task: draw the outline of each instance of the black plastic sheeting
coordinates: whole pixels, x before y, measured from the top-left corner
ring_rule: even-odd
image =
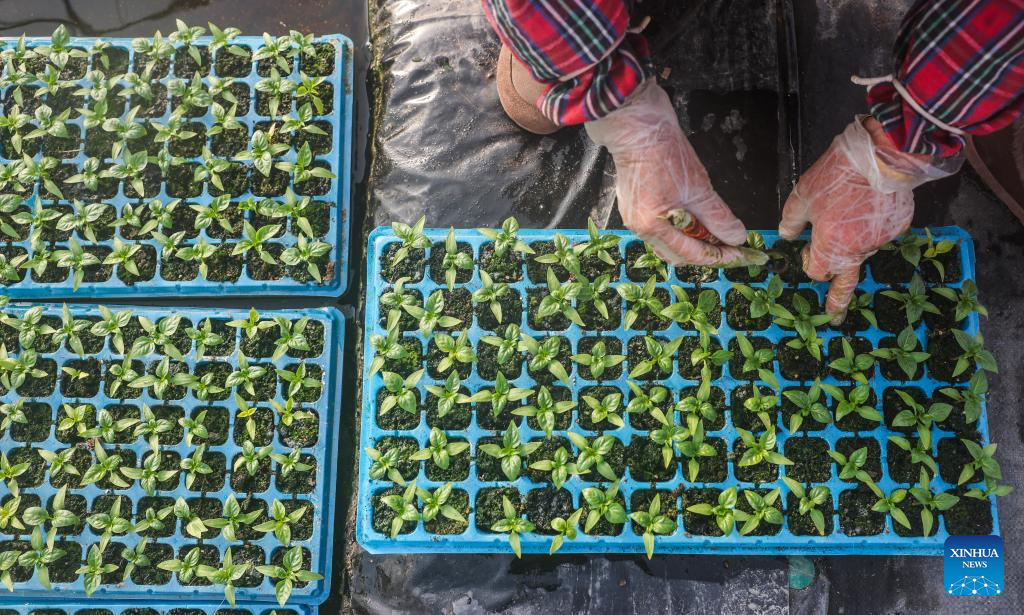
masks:
[[[359,321],[361,233],[396,219],[410,221],[425,213],[431,225],[495,225],[512,213],[527,227],[579,227],[589,215],[620,227],[613,203],[613,167],[577,127],[546,138],[524,134],[505,118],[497,103],[493,67],[499,48],[476,0],[371,0],[374,54],[369,53],[366,0],[0,0],[0,35],[48,35],[60,22],[79,35],[138,36],[174,30],[174,19],[240,27],[247,33],[305,31],[346,33],[357,50],[353,283],[340,303]],[[1024,535],[1021,491],[1000,501],[1000,519],[1008,550],[1006,590],[1001,597],[955,598],[943,594],[941,558],[815,558],[817,577],[807,590],[789,590],[786,559],[682,556],[528,557],[518,561],[512,555],[371,556],[356,545],[349,530],[355,465],[358,461],[358,381],[350,368],[344,379],[342,465],[339,475],[334,592],[320,613],[446,613],[454,615],[548,613],[844,613],[1008,613],[1024,611],[1024,569],[1014,546]],[[657,70],[716,186],[750,228],[774,228],[795,174],[808,166],[864,105],[862,89],[849,83],[849,75],[890,73],[890,44],[902,15],[912,0],[642,0],[636,14],[655,18],[647,30],[656,51]],[[996,436],[1006,481],[1021,486],[1024,469],[1024,360],[1018,344],[1024,329],[1024,230],[969,172],[919,189],[916,224],[958,224],[970,230],[978,244],[978,282],[992,317],[984,328],[1003,372],[992,383],[989,430]],[[331,302],[292,299],[208,300],[203,304],[242,307],[308,306]],[[347,366],[356,365],[358,348],[346,349]],[[348,339],[362,339],[354,323]]]

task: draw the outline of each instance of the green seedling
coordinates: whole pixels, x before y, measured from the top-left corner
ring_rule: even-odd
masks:
[[[840,421],[848,415],[854,413],[867,421],[882,422],[882,417],[878,410],[866,404],[870,398],[871,390],[869,386],[864,384],[857,385],[847,394],[837,386],[826,384],[820,384],[821,388],[832,398],[835,404],[835,420]]]
[[[978,371],[972,376],[967,389],[948,387],[939,390],[942,394],[963,406],[966,423],[976,422],[980,417],[984,400],[988,390],[988,381],[984,371]]]
[[[546,386],[541,386],[537,395],[535,404],[526,406],[513,410],[513,414],[519,416],[533,417],[547,437],[551,436],[557,422],[557,415],[569,412],[577,406],[576,402],[569,400],[555,402]],[[598,411],[594,410],[593,416],[597,417]],[[599,420],[595,418],[595,423]]]
[[[709,443],[705,441],[705,433],[702,423],[698,423],[695,428],[690,433],[690,438],[680,443],[678,447],[681,455],[687,458],[687,464],[688,480],[691,482],[697,482],[700,466],[700,458],[710,458],[717,455],[716,449]]]
[[[717,526],[725,536],[731,535],[735,524],[735,517],[737,498],[737,492],[736,487],[730,487],[719,494],[717,504],[701,503],[687,507],[688,511],[698,515],[709,516],[713,517]]]
[[[521,558],[521,542],[520,538],[521,534],[527,534],[531,532],[535,529],[535,525],[527,519],[522,518],[516,508],[506,496],[502,496],[502,504],[504,517],[491,526],[491,530],[495,532],[509,534],[509,543],[513,551],[517,558]]]
[[[407,258],[411,250],[422,250],[431,246],[431,241],[423,233],[423,229],[425,225],[425,216],[421,216],[412,226],[399,222],[392,223],[392,229],[394,233],[401,241],[401,245],[392,253],[392,268]]]
[[[942,297],[955,305],[954,322],[961,322],[971,314],[977,313],[988,318],[988,310],[978,302],[978,290],[974,281],[969,279],[963,282],[959,290],[948,287],[940,287],[932,288],[932,292]]]
[[[934,493],[931,488],[930,483],[931,478],[925,469],[921,467],[918,485],[909,489],[909,493],[922,505],[920,513],[924,536],[929,536],[933,527],[935,512],[949,510],[959,501],[959,497],[945,492]]]
[[[782,479],[789,489],[799,499],[798,510],[799,515],[809,515],[815,527],[821,536],[824,536],[826,527],[824,515],[818,508],[830,498],[830,493],[827,487],[819,485],[806,490],[801,483],[783,475]]]
[[[994,373],[998,373],[998,366],[992,353],[984,348],[984,341],[980,331],[972,337],[968,332],[953,328],[952,332],[958,344],[963,351],[958,357],[952,375],[956,377],[964,373],[973,364],[976,369],[984,370]]]
[[[555,233],[553,240],[553,252],[534,257],[535,262],[548,265],[559,265],[566,269],[570,274],[576,275],[580,275],[580,265],[579,256],[586,247],[583,245],[573,246],[570,240],[560,233]]]
[[[907,407],[896,415],[893,420],[893,427],[916,427],[923,447],[930,448],[932,423],[940,423],[947,418],[952,409],[951,405],[944,403],[933,403],[927,408],[920,404],[911,396],[903,390],[895,389],[896,393]]]
[[[986,480],[984,488],[975,487],[970,489],[965,493],[965,497],[969,497],[980,500],[986,501],[993,497],[1003,497],[1010,494],[1015,488],[1009,485],[1001,485],[997,482],[993,480]]]
[[[837,451],[829,450],[827,452],[830,457],[835,461],[839,471],[839,479],[850,481],[854,479],[864,482],[870,479],[869,475],[862,469],[866,464],[868,456],[867,447],[862,447],[852,451],[848,457]]]
[[[673,369],[673,363],[676,352],[685,338],[681,336],[670,341],[662,342],[651,336],[644,336],[644,342],[648,358],[637,363],[628,374],[630,378],[638,378],[647,374],[657,367],[664,373],[671,373]]]
[[[744,360],[740,370],[741,375],[750,373],[755,374],[763,381],[777,389],[781,388],[776,378],[773,370],[765,367],[773,365],[776,353],[770,348],[755,349],[747,337],[741,332],[737,332],[736,337],[737,346]]]
[[[464,329],[456,339],[445,333],[438,332],[434,334],[433,339],[434,344],[442,356],[437,365],[437,372],[444,373],[459,363],[464,364],[470,364],[476,361],[476,356],[468,337],[468,330]]]
[[[502,444],[483,444],[478,447],[480,451],[499,460],[504,474],[509,481],[515,481],[521,472],[523,459],[533,453],[542,444],[538,442],[522,443],[518,427],[511,420],[508,427],[502,435]]]
[[[585,353],[575,354],[571,357],[574,362],[589,367],[592,376],[599,381],[607,369],[620,365],[626,358],[624,355],[612,354],[608,352],[605,342],[599,339],[593,346],[590,353]]]
[[[623,524],[627,519],[627,515],[623,506],[618,499],[619,481],[615,480],[606,490],[594,487],[583,489],[582,496],[589,508],[583,531],[588,533],[602,518],[610,524]]]
[[[509,294],[509,287],[507,283],[494,283],[491,277],[484,269],[479,270],[482,287],[473,292],[472,298],[475,303],[486,303],[497,323],[501,323],[503,319],[501,304],[500,302],[501,298]],[[403,278],[400,282],[407,278]]]
[[[577,282],[559,282],[551,267],[548,267],[546,277],[548,291],[543,297],[537,310],[537,318],[542,320],[560,313],[572,322],[580,326],[585,326],[578,312],[571,302],[579,295],[580,287]]]
[[[674,414],[671,420],[659,411],[655,416],[661,425],[661,427],[651,431],[649,435],[650,440],[656,444],[661,445],[662,458],[664,467],[668,468],[671,463],[676,450],[681,448],[683,444],[691,435],[688,429],[679,425],[674,422]],[[699,423],[697,428],[701,428]]]
[[[998,462],[994,457],[997,446],[994,442],[983,447],[974,441],[966,439],[961,440],[971,457],[971,461],[965,464],[958,479],[958,486],[969,482],[980,472],[986,481],[997,481],[1002,480],[1003,476]]]
[[[647,511],[636,511],[629,515],[633,522],[645,530],[642,537],[648,559],[653,559],[655,535],[670,535],[676,531],[678,524],[671,518],[661,512],[661,505],[660,494],[656,494],[649,504]]]
[[[416,388],[425,370],[419,369],[405,378],[398,374],[391,372],[383,372],[383,378],[384,386],[388,393],[382,400],[380,408],[381,414],[385,414],[396,406],[410,414],[418,414],[418,396]]]
[[[281,545],[287,547],[291,545],[291,525],[299,521],[309,509],[309,505],[302,505],[289,513],[283,503],[275,498],[271,506],[271,511],[268,520],[254,526],[254,530],[260,532],[272,532]],[[400,483],[404,485],[404,481]]]
[[[434,291],[427,299],[422,307],[411,305],[403,306],[406,312],[418,320],[418,329],[425,338],[429,338],[437,326],[448,329],[461,324],[461,320],[453,317],[444,315],[445,300],[441,291]]]
[[[775,431],[772,427],[758,437],[748,431],[736,428],[746,449],[743,453],[738,463],[739,467],[746,467],[758,465],[764,463],[787,466],[793,464],[793,462],[775,450],[777,442]]]
[[[641,269],[653,269],[665,281],[669,280],[667,265],[663,259],[657,255],[649,244],[644,243],[644,253],[637,258],[631,268],[636,270]]]
[[[548,555],[552,555],[559,550],[566,540],[573,540],[577,537],[579,524],[582,513],[582,509],[576,509],[567,519],[560,517],[553,518],[551,522],[551,527],[556,533],[552,540]]]
[[[930,353],[917,350],[920,343],[912,327],[908,325],[897,337],[895,348],[881,348],[871,351],[872,355],[880,359],[888,361],[895,361],[907,376],[908,381],[914,379],[920,364],[924,362],[930,357]]]
[[[913,442],[902,436],[891,435],[887,438],[892,443],[910,454],[912,464],[921,464],[927,466],[931,471],[933,475],[938,475],[938,467],[934,459],[931,455],[931,449],[924,447],[920,439]]]
[[[780,277],[774,275],[769,278],[765,288],[755,288],[742,284],[733,284],[734,289],[749,302],[749,314],[751,318],[756,319],[761,318],[771,313],[784,289],[783,283]]]
[[[641,286],[630,283],[621,283],[615,287],[616,292],[628,303],[629,307],[624,317],[623,326],[627,330],[632,327],[639,315],[640,310],[645,308],[657,317],[663,319],[662,313],[665,308],[661,301],[655,296],[656,286],[656,278],[652,276]]]
[[[631,396],[625,411],[628,414],[637,414],[652,413],[656,410],[669,399],[669,394],[667,389],[661,386],[652,386],[645,390],[630,380],[626,382],[631,391]]]
[[[922,317],[923,313],[927,312],[936,315],[941,315],[941,311],[928,299],[927,288],[923,280],[919,275],[915,274],[905,293],[894,290],[883,290],[882,294],[898,302],[904,307],[909,325],[915,325]]]
[[[751,387],[752,396],[744,400],[743,405],[747,411],[757,416],[767,430],[773,430],[773,420],[772,413],[776,408],[778,404],[778,398],[774,395],[762,395],[759,387],[755,385]]]
[[[430,385],[426,385],[426,390],[437,398],[437,411],[438,417],[444,417],[454,409],[457,404],[466,404],[472,401],[471,397],[461,392],[462,386],[457,372],[453,371],[446,380],[444,386]]]
[[[428,446],[409,456],[409,461],[423,461],[430,459],[438,468],[445,470],[449,468],[452,457],[466,452],[470,446],[468,442],[461,441],[457,442],[449,442],[447,437],[439,428],[431,427]],[[399,482],[390,476],[398,471],[393,468],[397,462],[397,455],[396,461],[392,461],[375,458],[376,472],[370,471],[380,477],[387,476],[396,483],[404,484],[404,480]],[[396,478],[401,478],[399,473]],[[397,454],[397,449],[393,449]]]
[[[790,434],[795,434],[809,417],[822,424],[832,423],[832,416],[827,407],[819,401],[821,397],[821,385],[819,379],[815,381],[807,391],[797,390],[791,390],[783,391],[783,395],[795,406],[796,410],[790,418],[789,428]]]
[[[530,469],[550,473],[551,482],[556,489],[561,489],[570,477],[580,474],[576,464],[570,460],[569,452],[563,447],[559,447],[549,460],[540,460],[535,462],[530,465]]]
[[[841,338],[841,344],[843,356],[832,360],[828,365],[835,371],[848,375],[855,381],[864,384],[868,383],[867,373],[874,367],[875,359],[871,354],[866,353],[856,354],[847,338]]]
[[[530,355],[529,368],[531,372],[538,373],[547,370],[567,387],[570,383],[567,372],[558,357],[561,352],[561,338],[555,337],[546,338],[542,343],[524,332],[520,332],[520,342],[517,350],[526,352]]]
[[[446,284],[449,290],[454,289],[458,270],[469,270],[473,269],[473,259],[471,254],[459,251],[458,247],[454,234],[454,228],[450,227],[445,243],[445,252],[442,263]]]
[[[506,378],[502,372],[498,372],[495,381],[494,388],[490,390],[482,390],[473,395],[471,400],[476,403],[490,403],[492,417],[496,417],[501,414],[509,403],[516,403],[527,399],[534,393],[534,389],[526,389],[510,386]]]
[[[756,530],[762,522],[778,525],[782,525],[784,521],[783,513],[775,506],[781,494],[780,488],[775,488],[763,496],[752,490],[745,490],[743,494],[752,510],[751,514],[737,508],[734,512],[735,520],[744,522],[740,530],[740,534],[745,536]]]
[[[479,228],[477,231],[494,242],[494,254],[498,257],[502,257],[510,251],[526,254],[533,254],[535,251],[524,242],[518,239],[519,225],[518,221],[514,217],[509,217],[502,223],[501,230],[497,230],[486,228]]]
[[[911,529],[911,525],[908,518],[899,506],[906,498],[908,493],[906,489],[895,489],[891,494],[887,495],[867,476],[857,477],[872,490],[878,499],[872,506],[871,510],[890,515],[894,521],[907,529]]]
[[[593,466],[601,476],[610,481],[615,481],[619,478],[605,459],[611,452],[616,441],[614,436],[606,435],[595,437],[591,442],[581,435],[574,432],[567,432],[567,436],[579,451],[576,463],[576,468],[580,474],[586,473]]]
[[[591,421],[596,424],[606,420],[617,427],[624,427],[624,421],[619,413],[622,406],[622,397],[621,393],[616,392],[606,395],[600,400],[591,396],[583,395],[583,400],[591,410]]]

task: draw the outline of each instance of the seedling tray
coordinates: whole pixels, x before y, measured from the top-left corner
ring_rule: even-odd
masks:
[[[53,590],[44,589],[32,568],[13,567],[14,593],[0,596],[0,604],[10,597],[50,600],[56,593],[70,600],[84,600],[84,575],[75,572],[104,532],[85,521],[91,514],[108,512],[116,497],[122,498],[120,516],[136,526],[151,508],[156,512],[183,497],[193,514],[205,520],[223,517],[224,504],[233,494],[243,512],[262,511],[231,540],[211,524],[199,538],[185,529],[186,522],[172,512],[164,518],[164,529],[114,532],[104,553],[104,561],[119,567],[104,576],[92,600],[223,602],[223,586],[182,583],[177,574],[156,569],[158,562],[181,558],[196,545],[209,566],[218,567],[229,547],[235,564],[248,560],[253,566],[236,587],[237,602],[275,603],[274,580],[253,572],[256,565],[278,565],[286,549],[271,531],[258,531],[252,527],[270,519],[275,499],[289,512],[305,507],[305,514],[291,524],[291,547],[301,547],[305,567],[323,575],[324,579],[295,586],[288,604],[318,604],[328,597],[331,574],[340,390],[344,316],[334,308],[270,311],[257,315],[260,321],[272,322],[276,316],[291,326],[305,317],[308,350],[292,347],[275,360],[272,355],[280,332],[278,325],[262,328],[252,339],[231,320],[247,321],[251,311],[113,306],[113,312],[130,311],[131,317],[122,328],[126,352],[146,330],[138,325],[143,317],[154,323],[175,315],[183,317],[172,339],[185,361],[169,360],[171,373],[216,374],[212,381],[225,389],[201,401],[189,385],[171,385],[158,399],[152,386],[111,388],[116,376],[110,370],[124,363],[111,334],[87,340],[85,358],[45,334],[35,340],[36,366],[46,377],[30,377],[13,390],[2,389],[5,406],[23,398],[26,421],[13,423],[0,433],[0,451],[14,464],[29,463],[28,469],[17,478],[21,497],[18,520],[31,505],[52,509],[51,497],[68,484],[65,508],[79,515],[82,525],[58,528],[56,545],[69,553],[49,567]],[[178,468],[181,461],[194,456],[199,445],[207,446],[202,459],[213,470],[188,485],[185,469],[156,484],[155,492],[148,496],[140,479],[126,480],[128,488],[112,483],[107,475],[94,483],[82,480],[87,470],[97,464],[100,445],[108,456],[121,455],[121,467],[141,468],[151,451],[148,433],[135,434],[133,424],[110,436],[78,432],[78,427],[59,423],[68,417],[67,406],[90,405],[83,427],[95,427],[102,409],[116,419],[145,419],[145,407],[174,426],[158,434],[162,470]],[[285,405],[288,384],[274,368],[293,372],[304,363],[307,377],[321,382],[293,395],[297,407],[313,414],[285,426],[280,409],[268,402]],[[237,370],[243,352],[250,365],[268,369],[249,394],[242,383],[227,385],[228,371]],[[151,567],[134,569],[125,581],[122,548],[135,548],[145,531]],[[208,320],[225,341],[205,348],[203,359],[197,360],[197,345],[185,334],[187,327],[202,328]],[[33,528],[0,527],[0,552],[27,548]],[[254,474],[233,465],[250,437],[257,448],[270,447]],[[50,462],[44,462],[38,451],[60,452],[73,448],[69,463],[80,471],[77,477],[62,471],[55,478]],[[162,346],[133,360],[138,375],[155,373],[164,356]],[[17,330],[3,322],[3,343],[12,360],[24,354]],[[279,456],[294,453],[312,469],[282,475]],[[70,317],[97,321],[103,316],[97,307],[70,306]],[[42,323],[61,328],[62,309],[56,306],[43,308]],[[194,419],[205,410],[205,436],[177,419]],[[250,434],[237,394],[249,398],[254,436]],[[28,307],[9,304],[2,313],[23,320]],[[81,383],[61,370],[67,366],[89,374]],[[2,504],[12,501],[8,484],[4,481]]]
[[[70,211],[75,199],[85,204],[104,203],[114,210],[95,223],[96,228],[123,216],[129,204],[146,220],[144,204],[156,199],[165,204],[179,198],[173,227],[158,229],[168,236],[181,230],[187,233],[179,248],[193,247],[201,240],[219,249],[205,260],[215,280],[199,273],[199,264],[161,255],[162,244],[150,234],[143,236],[123,226],[102,228],[95,244],[79,230],[47,232],[44,244],[51,250],[66,249],[71,238],[102,260],[114,247],[115,240],[143,247],[134,257],[142,275],[134,276],[120,264],[86,266],[85,280],[73,290],[73,274],[67,269],[49,271],[42,277],[27,269],[19,269],[19,281],[3,280],[5,294],[14,298],[53,299],[73,296],[94,298],[247,295],[340,296],[347,288],[350,218],[353,46],[343,34],[316,37],[315,43],[333,46],[333,57],[318,58],[318,62],[329,60],[330,72],[324,71],[324,114],[318,114],[314,106],[311,122],[327,133],[313,149],[313,166],[327,167],[337,177],[294,185],[290,175],[279,182],[274,169],[275,187],[254,189],[257,179],[266,184],[250,162],[234,160],[234,152],[218,151],[217,137],[204,132],[216,123],[210,106],[182,118],[186,126],[202,126],[202,147],[211,147],[215,158],[241,164],[224,186],[230,194],[231,233],[218,228],[216,222],[204,229],[193,228],[194,206],[207,207],[220,192],[208,179],[199,182],[199,190],[171,188],[172,180],[202,163],[201,149],[191,145],[189,151],[170,151],[183,162],[156,176],[158,189],[147,188],[145,198],[139,198],[126,180],[102,180],[98,190],[90,191],[64,180],[81,172],[85,160],[96,156],[105,170],[121,160],[112,158],[108,147],[105,154],[86,148],[101,128],[85,129],[83,117],[75,109],[67,123],[74,143],[46,152],[36,143],[33,159],[38,162],[46,154],[60,163],[51,173],[66,199],[59,199],[36,180],[24,191],[0,188],[0,195],[11,192],[25,199],[18,211],[31,211],[38,195],[44,207]],[[233,211],[247,199],[284,201],[286,192],[282,182],[301,199],[307,196],[313,200],[306,212],[315,236],[306,239],[330,244],[330,252],[317,261],[323,282],[318,284],[303,264],[267,266],[253,251],[232,257],[232,248],[246,237],[242,222],[251,222],[254,228],[280,222],[281,228],[269,247],[274,256],[296,245],[301,232],[293,218],[267,218],[251,210]],[[87,85],[86,71],[101,70],[109,77],[131,70],[141,74],[147,59],[132,49],[132,38],[71,38],[73,48],[88,49],[96,42],[109,42],[110,68],[102,66],[99,55],[80,62],[57,101],[52,94],[34,100],[28,83],[21,111],[32,115],[34,107],[44,103],[53,107],[55,116],[69,105],[74,109],[86,106],[85,98],[65,95]],[[168,150],[168,142],[154,141],[152,122],[167,124],[175,103],[166,91],[169,80],[191,81],[193,74],[177,74],[178,65],[196,68],[183,45],[177,43],[175,55],[156,68],[152,80],[157,102],[134,118],[149,127],[150,135],[128,143],[134,153],[145,141],[151,157],[149,167],[157,167],[153,157],[161,150]],[[248,70],[228,69],[238,103],[237,119],[246,129],[244,151],[255,129],[267,130],[272,121],[266,108],[259,110],[256,83],[269,76],[261,61],[252,60]],[[0,253],[8,260],[35,253],[29,228],[18,228],[18,238],[0,234]],[[195,41],[204,54],[203,82],[208,86],[211,78],[223,78],[215,54],[207,51],[209,36]],[[312,57],[290,58],[291,73],[278,69],[281,76],[298,84],[301,71],[312,75]],[[284,137],[289,147],[273,161],[295,162],[303,138],[293,133]],[[293,93],[283,98],[278,122],[294,114],[303,103]],[[116,88],[126,85],[122,78],[107,99],[126,101],[119,116],[123,119],[142,99],[118,97]],[[254,52],[265,44],[261,37],[239,35],[231,43]],[[0,167],[23,159],[9,144],[0,148]],[[0,92],[1,113],[9,114],[16,103],[8,86]],[[28,48],[50,44],[50,38],[26,38]],[[0,47],[17,45],[17,39],[0,37]],[[212,99],[228,109],[233,105],[218,95]],[[10,224],[10,214],[5,214],[2,222]]]
[[[781,478],[792,466],[779,467],[779,479],[756,483],[737,480],[736,471],[739,454],[731,455],[738,436],[731,409],[734,392],[752,380],[736,376],[728,362],[711,384],[725,395],[715,406],[724,421],[720,428],[707,427],[707,439],[721,439],[728,453],[724,481],[691,483],[686,478],[686,458],[676,452],[672,474],[667,480],[644,481],[633,477],[628,448],[634,437],[645,438],[652,427],[637,427],[632,414],[621,413],[626,426],[595,431],[581,427],[580,418],[591,413],[581,397],[597,381],[585,379],[578,364],[568,360],[570,387],[568,398],[577,402],[567,429],[556,428],[552,436],[564,438],[569,430],[591,439],[600,434],[614,435],[626,448],[620,490],[627,513],[646,509],[646,505],[632,506],[632,495],[642,490],[659,489],[662,511],[673,510],[677,528],[671,535],[655,537],[655,553],[774,554],[900,554],[939,555],[948,532],[943,514],[936,513],[936,533],[928,537],[896,535],[891,516],[884,516],[884,526],[876,535],[848,535],[839,514],[841,496],[859,485],[839,479],[837,468],[828,457],[828,478],[803,483],[807,486],[823,485],[830,490],[831,514],[826,510],[826,535],[795,535],[791,529],[789,490]],[[479,460],[486,457],[479,447],[480,438],[500,437],[507,424],[481,426],[481,419],[491,411],[474,404],[465,428],[443,429],[450,441],[469,441],[469,469],[463,480],[452,480],[454,491],[468,494],[467,524],[457,533],[444,535],[427,532],[424,522],[406,523],[398,537],[390,538],[387,513],[375,524],[375,510],[387,511],[380,499],[383,494],[400,494],[404,489],[385,479],[370,479],[371,458],[363,453],[360,459],[356,540],[372,553],[469,552],[509,552],[508,536],[477,525],[476,499],[483,490],[510,487],[520,495],[520,517],[530,519],[529,492],[550,487],[549,474],[544,472],[541,483],[530,478],[530,461],[551,457],[526,457],[517,481],[478,479]],[[428,355],[429,341],[420,334],[414,322],[403,326],[402,339],[416,339],[422,347],[420,367],[426,369],[418,385],[419,417],[409,429],[383,429],[378,425],[379,393],[383,386],[382,370],[370,376],[370,364],[375,352],[369,340],[373,334],[384,335],[387,310],[378,300],[394,285],[385,279],[385,268],[397,238],[390,228],[375,229],[368,238],[367,277],[368,282],[364,345],[361,449],[397,445],[395,438],[410,439],[408,451],[426,448],[431,427],[426,418],[427,384],[443,386],[446,373],[439,378],[432,375]],[[786,521],[775,535],[739,535],[740,522],[729,536],[701,535],[687,523],[697,515],[685,512],[691,490],[709,489],[724,490],[734,486],[740,490],[751,489],[769,490],[779,486]],[[547,264],[531,272],[526,266],[535,255],[523,255],[516,280],[508,285],[519,293],[521,313],[504,306],[505,319],[496,332],[481,327],[480,314],[487,311],[487,304],[473,305],[472,320],[448,329],[436,328],[457,337],[466,325],[473,348],[479,355],[482,335],[501,336],[507,322],[518,322],[522,331],[541,341],[548,336],[563,336],[571,345],[570,355],[580,352],[580,340],[600,335],[606,340],[621,340],[624,355],[632,338],[648,334],[643,331],[623,329],[621,318],[628,306],[615,294],[609,303],[619,304],[620,324],[607,331],[586,330],[566,320],[567,327],[558,331],[534,329],[527,314],[529,290],[538,289],[541,296],[548,293],[543,274]],[[824,440],[829,450],[837,450],[837,440],[859,436],[881,466],[876,484],[888,495],[896,488],[910,488],[917,479],[919,466],[913,466],[913,478],[900,483],[891,476],[890,458],[895,447],[887,442],[888,435],[908,435],[906,431],[889,429],[889,417],[862,431],[844,431],[833,422],[819,430],[791,435],[782,411],[774,418],[779,452],[788,453],[787,444],[791,439],[810,437]],[[656,286],[672,297],[670,286],[716,290],[723,305],[736,280],[758,288],[766,286],[765,280],[746,280],[746,270],[720,271],[668,268],[669,281],[658,277]],[[576,540],[566,540],[558,553],[643,553],[640,531],[628,519],[615,535],[586,535],[581,521]],[[438,289],[446,289],[439,259],[430,253],[443,249],[447,230],[425,230],[433,246],[423,254],[422,277],[415,265],[403,264],[403,275],[413,274],[404,287],[420,293],[420,303]],[[947,286],[956,287],[974,276],[975,253],[970,235],[957,227],[931,229],[936,240],[947,239],[957,242],[957,249],[946,256]],[[612,288],[622,281],[642,285],[654,270],[632,271],[628,267],[643,249],[641,242],[630,232],[606,231],[621,236],[618,249],[621,260],[612,277]],[[925,399],[944,399],[936,390],[952,385],[934,380],[926,369],[921,380],[902,382],[885,377],[877,366],[869,382],[876,399],[875,406],[881,413],[884,392],[889,386],[921,388]],[[491,240],[474,230],[455,230],[455,236],[460,245],[470,247],[474,261],[471,279],[455,286],[472,292],[482,286],[479,273],[482,249],[490,250]],[[636,382],[641,385],[658,384],[669,390],[670,400],[664,408],[679,400],[681,390],[698,386],[700,380],[685,378],[680,374],[680,361],[689,364],[689,351],[675,355],[671,375],[659,380]],[[587,507],[580,493],[587,487],[608,487],[610,482],[591,472],[598,482],[589,482],[580,476],[570,476],[564,486],[572,500],[556,512],[565,519],[574,509]],[[827,287],[804,278],[799,263],[799,242],[787,242],[791,261],[790,275],[799,275],[785,287],[811,290],[818,299],[817,311],[821,311]],[[404,479],[430,491],[448,482],[428,480],[426,472],[428,461],[407,462]],[[522,552],[547,553],[553,537],[532,532],[521,536]],[[601,385],[616,388],[623,396],[621,412],[632,397],[627,382],[631,364],[627,357],[619,378],[601,380]],[[467,395],[493,387],[493,381],[483,378],[475,362],[468,377],[461,378]],[[535,248],[553,239],[556,231],[522,229],[518,238]],[[776,344],[795,334],[772,323],[766,329],[747,332],[749,337],[761,336]],[[524,363],[518,374],[507,374],[510,387],[540,389]],[[523,443],[544,439],[544,432],[530,419],[517,420]],[[717,335],[712,338],[728,349],[736,334],[724,309]],[[697,336],[697,332],[673,322],[651,334],[667,341],[680,335]],[[858,292],[870,292],[899,287],[876,280],[869,265]],[[868,339],[874,348],[881,339],[897,335],[865,324],[855,335]],[[822,352],[825,365],[836,356],[829,356],[829,341],[845,331],[825,325],[817,330],[825,342]],[[782,388],[808,388],[812,382],[785,379],[777,356],[772,369]],[[933,427],[932,446],[934,454],[946,439],[959,438],[945,425]],[[991,534],[1000,533],[994,501],[977,502],[983,515],[991,512]],[[978,441],[984,446],[989,440],[984,409],[975,427]],[[587,231],[557,230],[575,245],[589,240]],[[934,492],[953,491],[957,486],[936,475],[931,484]],[[839,379],[825,366],[822,382],[847,387],[855,383]],[[463,294],[453,309],[447,300],[444,314],[466,314]],[[928,329],[922,320],[914,330],[923,347],[929,342]],[[975,313],[960,325],[972,334],[978,332],[979,320]],[[569,461],[575,461],[579,450],[567,438],[562,445],[569,451]],[[872,266],[888,256],[900,260],[897,252],[882,253],[871,262]],[[773,246],[779,241],[774,233],[765,232],[766,245]],[[823,392],[822,400],[833,414],[831,400]],[[913,523],[919,511],[915,507],[907,513]],[[980,474],[965,487],[980,485]],[[401,376],[418,369],[414,363]],[[399,407],[390,411],[405,415]],[[495,517],[502,518],[500,504]],[[711,517],[702,517],[713,527]],[[556,380],[549,388],[561,386]],[[528,401],[535,403],[536,393]]]
[[[233,608],[225,604],[197,604],[191,601],[187,606],[168,602],[159,603],[101,602],[78,602],[65,600],[52,602],[35,600],[28,604],[4,604],[2,612],[6,615],[195,615],[272,615],[275,611],[277,615],[309,615],[314,611],[311,607],[303,605],[295,605],[284,608],[273,608],[267,605],[249,605],[240,603]]]

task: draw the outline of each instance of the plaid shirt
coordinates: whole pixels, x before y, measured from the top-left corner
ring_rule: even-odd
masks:
[[[1024,0],[919,0],[905,17],[894,51],[895,76],[928,115],[965,133],[980,135],[996,131],[1015,121],[1024,106]],[[537,105],[545,115],[560,125],[578,124],[602,117],[620,107],[653,70],[644,36],[628,32],[632,0],[483,0],[486,15],[506,46],[530,68],[535,79],[552,84]],[[957,154],[963,147],[963,138],[938,127],[904,101],[892,84],[872,86],[867,97],[873,113],[896,144],[906,151],[946,157]]]

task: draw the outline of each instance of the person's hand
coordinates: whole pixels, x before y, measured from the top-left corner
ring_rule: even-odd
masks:
[[[859,279],[861,264],[883,246],[909,229],[914,212],[913,189],[926,182],[944,177],[956,171],[933,166],[931,157],[905,153],[895,148],[877,121],[871,118],[857,120],[836,138],[828,150],[800,179],[785,205],[779,229],[780,236],[785,239],[796,239],[809,222],[812,226],[811,242],[803,251],[803,269],[812,280],[831,282],[826,302],[826,312],[833,316],[833,324],[842,323]]]
[[[714,191],[704,167],[680,128],[674,108],[664,90],[649,80],[637,90],[625,106],[600,119],[586,124],[586,131],[595,142],[608,148],[615,162],[617,176],[616,187],[618,206],[625,225],[648,243],[663,260],[672,265],[688,264],[718,266],[737,266],[751,264],[751,253],[732,247],[745,243],[747,232],[743,224]],[[687,236],[665,218],[671,211],[686,210],[725,245],[716,245]]]

